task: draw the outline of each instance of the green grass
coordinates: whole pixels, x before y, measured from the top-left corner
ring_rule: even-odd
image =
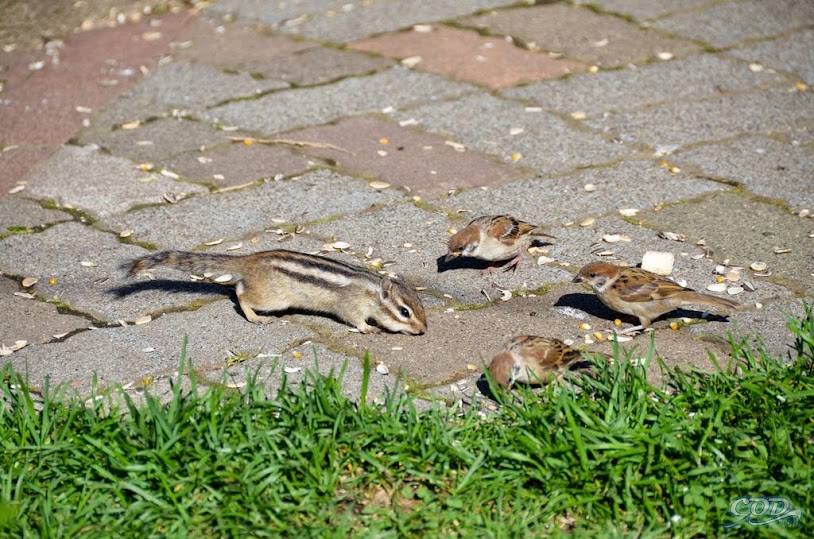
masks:
[[[5,406],[0,412],[1,461],[0,492],[0,536],[17,537],[343,537],[348,535],[386,537],[521,537],[564,534],[579,537],[751,535],[805,537],[813,526],[812,463],[814,456],[814,321],[809,307],[805,319],[789,321],[798,344],[789,365],[733,341],[740,372],[722,364],[720,373],[667,372],[669,391],[649,386],[642,367],[625,360],[596,364],[596,376],[548,386],[538,394],[522,389],[499,393],[500,411],[485,417],[474,411],[462,414],[447,409],[418,413],[404,396],[389,396],[384,405],[356,404],[341,396],[340,383],[332,377],[311,377],[308,389],[285,387],[274,400],[265,399],[262,386],[252,379],[240,392],[219,385],[182,394],[177,385],[172,400],[166,406],[149,397],[145,405],[116,407],[121,393],[87,406],[47,387],[43,398],[25,390],[22,377],[6,369],[0,387]],[[749,496],[785,496],[804,513],[799,527],[744,525],[731,533],[724,530],[732,500]]]

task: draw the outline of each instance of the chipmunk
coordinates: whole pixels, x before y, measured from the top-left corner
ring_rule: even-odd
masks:
[[[414,335],[423,334],[428,327],[425,312],[419,296],[403,280],[384,277],[364,269],[327,258],[286,250],[272,250],[242,256],[176,251],[164,251],[138,258],[125,265],[129,276],[157,266],[167,266],[197,274],[212,272],[237,274],[236,295],[243,313],[250,322],[264,324],[272,321],[273,317],[257,315],[255,311],[282,311],[293,308],[334,315],[364,333],[377,333],[382,329]],[[371,319],[378,327],[367,324]]]

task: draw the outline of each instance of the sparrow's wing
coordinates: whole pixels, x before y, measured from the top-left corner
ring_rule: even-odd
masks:
[[[521,336],[514,339],[510,344],[514,353],[532,362],[542,369],[553,370],[563,367],[577,360],[581,357],[578,351],[572,349],[557,339],[535,336]]]
[[[519,221],[513,217],[507,216],[495,216],[492,220],[489,226],[489,231],[490,235],[502,243],[511,244],[515,242],[519,234]]]
[[[613,289],[619,294],[620,299],[631,302],[644,302],[664,299],[675,295],[687,289],[670,280],[645,271],[633,268],[622,272],[622,273],[613,285]]]

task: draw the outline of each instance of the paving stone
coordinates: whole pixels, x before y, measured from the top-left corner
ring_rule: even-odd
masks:
[[[61,206],[69,205],[99,217],[107,217],[141,204],[162,203],[164,194],[185,192],[189,194],[207,191],[195,185],[181,183],[162,176],[155,176],[151,181],[143,181],[151,176],[139,171],[132,162],[104,154],[91,145],[84,147],[66,146],[61,149],[32,173],[25,191],[26,196],[56,200]]]
[[[804,316],[803,300],[812,303],[812,297],[806,300],[798,299],[779,301],[766,305],[760,310],[753,309],[743,312],[736,312],[729,316],[730,322],[727,327],[717,324],[704,324],[688,326],[685,331],[709,339],[717,338],[723,341],[728,341],[730,332],[738,342],[745,337],[754,351],[762,347],[772,356],[787,361],[797,359],[794,336],[788,328],[790,316],[798,320]]]
[[[265,0],[225,0],[206,6],[205,13],[215,16],[230,15],[239,19],[260,22],[267,26],[272,27],[288,24],[296,24],[301,19],[330,10],[340,9],[346,2],[345,0],[289,0],[282,4],[277,4],[273,9],[269,9],[269,3]]]
[[[661,17],[674,12],[679,12],[709,3],[709,0],[592,0],[584,2],[577,2],[577,4],[582,4],[598,7],[604,11],[626,15],[638,20],[649,19]]]
[[[11,346],[18,340],[26,340],[29,344],[50,342],[57,335],[68,333],[78,329],[87,327],[90,323],[87,319],[67,314],[59,314],[56,307],[46,303],[14,296],[14,293],[24,291],[17,283],[9,279],[0,277],[0,311],[7,313],[0,321],[0,345]],[[29,289],[24,290],[30,293]]]
[[[806,290],[809,294],[814,288],[814,278],[811,274],[814,260],[814,238],[808,237],[812,232],[812,223],[810,219],[794,216],[778,207],[733,194],[723,193],[693,204],[691,208],[681,205],[669,206],[658,212],[648,212],[638,215],[644,222],[650,225],[683,233],[693,240],[704,238],[717,259],[729,259],[731,264],[747,267],[754,261],[764,261],[768,263],[772,278],[798,290]],[[791,248],[793,252],[785,254],[774,254],[775,248]],[[749,277],[754,281],[761,281],[761,277]]]
[[[547,109],[567,113],[582,112],[590,116],[637,109],[668,101],[714,96],[727,92],[740,91],[774,85],[786,80],[784,76],[774,73],[751,71],[745,63],[712,54],[702,54],[674,61],[653,63],[633,69],[624,69],[612,71],[601,71],[595,74],[579,74],[562,81],[545,81],[501,92],[508,97],[526,99]]]
[[[429,26],[431,31],[422,30],[383,35],[351,44],[352,48],[373,52],[392,58],[421,58],[415,69],[446,76],[458,80],[475,83],[493,89],[509,87],[542,79],[558,78],[568,73],[585,70],[587,66],[573,61],[557,59],[519,48],[504,40],[485,37],[471,31],[439,26]]]
[[[791,209],[797,211],[804,209],[814,210],[814,185],[811,181],[811,164],[814,159],[814,146],[794,144],[760,136],[747,136],[723,143],[704,146],[677,154],[670,159],[680,165],[686,164],[698,167],[706,176],[737,182],[753,193],[788,202]]]
[[[726,48],[749,39],[771,37],[793,29],[800,28],[814,23],[814,6],[807,0],[778,0],[768,3],[757,0],[745,0],[741,2],[714,3],[705,9],[677,13],[653,22],[653,26],[680,35],[689,37],[709,44],[717,48]]]
[[[29,144],[57,145],[67,141],[80,127],[88,115],[76,110],[77,106],[97,109],[126,90],[141,74],[139,67],[153,68],[158,58],[169,49],[169,42],[173,40],[184,22],[182,15],[168,15],[159,20],[161,26],[155,27],[146,19],[140,23],[116,28],[95,30],[74,35],[60,47],[56,47],[54,56],[42,58],[47,60],[43,68],[4,90],[0,108],[0,145]],[[145,34],[151,34],[157,38],[143,39]]]
[[[467,85],[446,81],[435,75],[419,73],[398,67],[367,77],[347,79],[333,84],[311,88],[277,92],[254,100],[230,103],[207,111],[204,116],[212,121],[237,125],[246,129],[272,134],[304,126],[325,123],[348,115],[377,112],[387,107],[400,107],[410,104],[457,96],[473,88]]]
[[[251,324],[235,313],[230,301],[218,301],[195,311],[167,314],[147,324],[87,331],[73,336],[63,342],[27,347],[8,358],[18,372],[27,372],[32,386],[42,385],[47,376],[53,385],[67,383],[79,393],[88,393],[95,374],[100,388],[131,383],[141,385],[144,377],[165,378],[177,376],[184,337],[188,337],[186,356],[200,372],[218,372],[225,367],[230,354],[252,351],[270,354],[281,354],[291,346],[310,337],[310,332],[291,323],[283,323],[267,326]]]
[[[120,319],[131,320],[143,315],[173,308],[178,309],[200,300],[220,296],[231,296],[231,288],[203,283],[155,281],[147,283],[128,280],[119,265],[149,253],[140,247],[120,243],[115,236],[78,223],[66,223],[54,226],[41,233],[30,235],[14,235],[0,242],[0,271],[11,275],[36,277],[39,281],[35,289],[38,296],[48,301],[54,301],[103,321],[114,322]],[[83,266],[82,262],[96,263],[96,266]]]
[[[134,129],[120,129],[110,132],[87,132],[79,140],[84,144],[90,143],[99,145],[113,153],[140,163],[156,161],[186,152],[229,142],[228,133],[214,128],[206,123],[179,119],[166,118],[146,123]]]
[[[631,63],[642,63],[655,57],[658,52],[669,52],[678,57],[689,55],[699,51],[699,47],[691,42],[670,38],[652,30],[645,29],[616,17],[599,14],[587,8],[556,3],[544,5],[491,12],[461,19],[461,24],[489,31],[494,34],[508,35],[533,44],[541,50],[563,53],[567,57],[605,68],[621,67]]]
[[[570,274],[555,268],[537,268],[533,259],[525,261],[517,271],[509,272],[498,271],[489,276],[481,275],[479,270],[487,266],[479,261],[461,260],[447,266],[442,260],[447,251],[448,229],[451,225],[443,214],[429,212],[409,204],[394,204],[377,211],[361,215],[353,215],[314,227],[312,233],[319,236],[347,242],[351,244],[345,255],[348,261],[365,259],[365,254],[372,248],[370,259],[379,258],[386,262],[396,262],[385,269],[405,276],[413,285],[430,288],[427,293],[421,293],[426,308],[482,304],[488,301],[481,291],[485,289],[494,300],[500,297],[500,291],[491,286],[493,282],[511,290],[533,290],[545,285],[570,279]]]
[[[184,41],[175,48],[175,55],[183,59],[234,71],[249,73],[256,77],[286,81],[299,86],[323,84],[343,77],[370,73],[384,69],[392,65],[393,61],[357,52],[320,46],[316,43],[269,34],[260,26],[237,22],[230,23],[201,18],[189,28],[182,37]]]
[[[551,174],[614,161],[630,153],[632,149],[606,142],[601,138],[572,127],[558,117],[538,110],[527,111],[523,105],[507,101],[485,94],[480,94],[428,105],[395,114],[396,118],[402,121],[414,120],[424,129],[442,136],[450,138],[488,154],[498,155],[506,162],[533,168],[540,174]],[[521,157],[516,162],[513,157]]]
[[[17,186],[17,182],[22,181],[32,169],[55,151],[52,147],[33,146],[29,147],[20,147],[5,151],[0,151],[0,200],[13,188]]]
[[[486,190],[473,189],[433,202],[433,205],[455,211],[466,210],[467,219],[490,214],[510,214],[532,223],[550,226],[560,226],[569,222],[579,222],[586,218],[628,208],[647,208],[663,202],[674,201],[695,197],[702,194],[727,189],[725,185],[707,180],[697,179],[683,172],[674,174],[650,160],[638,161],[631,160],[607,167],[593,168],[564,176],[535,178],[520,182],[513,182]],[[596,189],[592,191],[585,191],[585,185],[593,185]]]
[[[301,150],[311,155],[335,161],[340,169],[351,174],[368,177],[409,188],[411,194],[425,197],[438,195],[451,189],[476,185],[491,185],[528,176],[532,173],[520,167],[506,166],[493,158],[472,151],[460,152],[447,144],[444,138],[369,117],[353,117],[323,126],[308,128],[288,134],[286,138],[322,144],[330,144],[342,149],[303,146]]]
[[[38,203],[21,198],[22,194],[18,195],[11,195],[0,199],[0,235],[14,228],[24,228],[33,229],[43,225],[72,220],[72,215],[60,211],[42,208]]]
[[[202,152],[192,152],[160,160],[157,165],[181,175],[185,180],[214,185],[222,188],[242,185],[265,178],[286,177],[303,173],[312,168],[314,163],[307,158],[279,145],[254,144],[248,147],[244,144],[235,143],[225,146],[221,146]]]
[[[348,42],[372,35],[410,27],[414,24],[445,20],[468,14],[479,10],[516,4],[513,0],[437,0],[433,2],[366,2],[358,4],[347,4],[321,3],[318,10],[308,4],[306,10],[300,10],[300,16],[281,21],[278,13],[257,13],[253,18],[276,26],[277,30],[323,41]],[[242,9],[240,16],[245,17],[248,10]],[[346,6],[353,6],[349,10]]]
[[[225,373],[227,383],[241,387],[245,384],[249,375],[256,376],[258,382],[263,383],[266,397],[274,398],[282,387],[282,382],[285,377],[286,387],[292,388],[302,384],[313,386],[313,376],[317,374],[339,380],[341,384],[341,394],[355,402],[360,402],[363,373],[362,362],[357,357],[336,353],[323,345],[309,341],[284,352],[276,357],[254,358],[223,370],[216,370],[206,373],[207,379],[214,383],[222,382]],[[372,404],[377,400],[382,400],[387,392],[394,393],[404,386],[396,375],[383,375],[373,370],[370,377],[367,392],[367,403]]]
[[[363,181],[320,170],[290,180],[268,183],[256,188],[183,200],[174,205],[145,208],[113,219],[103,221],[102,225],[115,230],[134,229],[133,239],[154,243],[162,248],[187,249],[217,238],[241,239],[269,228],[277,228],[272,219],[285,219],[292,222],[303,223],[367,209],[374,204],[383,204],[398,198],[399,194],[391,190],[375,191]]]
[[[234,99],[250,98],[270,90],[288,88],[288,84],[279,80],[258,80],[245,73],[228,74],[208,65],[175,62],[156,70],[136,84],[127,94],[93,117],[90,132],[105,130],[112,126],[139,120],[169,115],[174,109],[189,111],[196,111]]]
[[[586,120],[586,125],[596,128],[626,142],[642,143],[654,148],[664,148],[677,149],[682,146],[703,141],[715,141],[746,133],[760,133],[764,134],[788,132],[809,126],[814,120],[814,93],[791,91],[785,88],[713,97],[699,101],[666,103],[652,107],[645,111],[625,113],[609,116],[600,120]]]
[[[798,32],[782,36],[774,40],[755,43],[741,48],[729,50],[729,54],[751,62],[758,62],[767,67],[792,72],[808,85],[814,85],[814,64],[811,57],[811,52],[814,47],[814,29],[805,29]]]

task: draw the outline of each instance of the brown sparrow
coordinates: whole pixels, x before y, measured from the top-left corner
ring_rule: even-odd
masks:
[[[587,283],[595,292],[603,304],[616,311],[637,317],[641,325],[629,328],[621,333],[635,333],[650,326],[653,320],[666,313],[683,306],[690,305],[737,310],[740,305],[730,300],[694,291],[664,277],[640,268],[622,267],[604,262],[593,262],[582,267],[574,279],[575,283]]]
[[[509,387],[516,381],[533,384],[544,384],[550,381],[558,371],[564,370],[583,358],[582,353],[569,347],[557,339],[537,336],[521,335],[513,338],[492,360],[488,368],[495,381],[505,387]]]
[[[459,256],[465,256],[487,261],[502,261],[511,259],[506,268],[516,267],[522,259],[522,255],[531,244],[535,237],[544,237],[553,238],[540,227],[527,223],[508,215],[478,217],[470,222],[466,227],[452,236],[448,242],[448,253],[444,259],[446,263]],[[482,271],[483,274],[488,274],[495,270],[493,266]]]

